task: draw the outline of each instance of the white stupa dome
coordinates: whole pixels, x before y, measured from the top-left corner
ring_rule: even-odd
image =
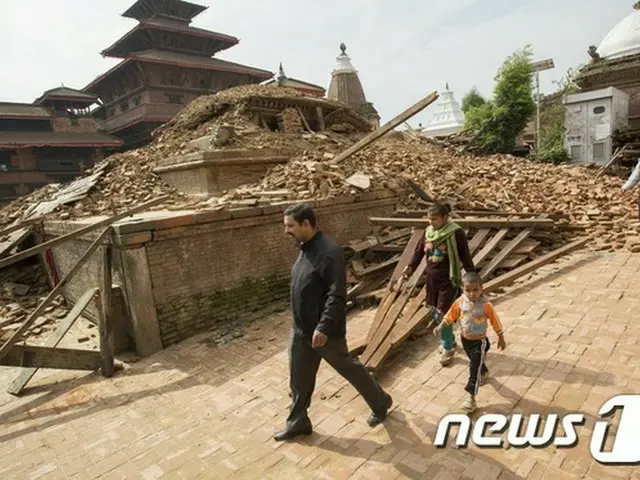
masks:
[[[615,26],[611,30],[603,40],[597,50],[601,58],[608,59],[613,59],[640,53],[640,11],[634,9],[632,13],[627,16]]]

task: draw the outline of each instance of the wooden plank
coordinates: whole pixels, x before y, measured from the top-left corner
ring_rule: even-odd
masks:
[[[587,237],[575,241],[565,246],[555,250],[528,263],[520,267],[490,281],[484,287],[485,292],[490,292],[511,283],[517,279],[541,267],[553,262],[558,258],[579,249],[591,240]]]
[[[337,164],[341,162],[370,145],[388,133],[401,124],[417,114],[431,104],[437,100],[439,96],[437,92],[434,92],[429,95],[412,106],[399,114],[381,127],[368,134],[361,140],[334,158],[332,163]]]
[[[106,228],[92,244],[62,280],[53,288],[49,294],[5,343],[0,348],[0,360],[2,360],[22,336],[42,313],[48,305],[59,293],[62,289],[75,275],[88,259],[98,248],[110,232],[110,228]]]
[[[507,258],[510,255],[525,241],[532,231],[531,229],[525,229],[518,234],[514,239],[510,241],[508,245],[501,250],[480,272],[480,277],[484,280],[496,270]]]
[[[68,234],[57,237],[49,241],[33,247],[22,252],[0,261],[0,269],[25,259],[40,253],[54,246],[79,237],[85,234],[110,225],[115,222],[142,211],[146,210],[150,207],[160,204],[169,199],[169,196],[162,196],[133,208],[120,214],[115,215],[103,220],[74,231]]]
[[[300,117],[302,124],[303,122],[304,127],[308,132],[313,134],[314,132],[311,128],[306,119],[300,108],[298,106],[297,111]]]
[[[425,202],[434,203],[434,201],[430,195],[426,193],[423,189],[412,180],[405,177],[404,180],[418,197]],[[428,216],[428,212],[426,209],[424,212],[424,216]]]
[[[451,212],[466,217],[466,216],[491,217],[497,217],[530,218],[541,218],[542,216],[536,213],[514,212],[495,211],[483,210],[457,210],[455,209]],[[427,209],[401,209],[394,212],[394,216],[419,217],[425,217],[429,214]],[[549,218],[552,218],[557,215],[553,215]]]
[[[425,306],[421,306],[406,323],[403,324],[402,327],[393,331],[390,339],[391,345],[391,350],[395,349],[407,340],[416,329],[418,327],[430,317],[432,317],[433,312],[432,309]]]
[[[395,324],[397,318],[402,311],[414,290],[419,280],[422,276],[426,268],[426,258],[423,258],[420,264],[404,287],[401,293],[395,300],[382,321],[379,327],[368,343],[367,347],[363,353],[361,361],[366,365],[392,329]]]
[[[503,228],[497,232],[494,236],[477,255],[473,257],[473,262],[476,267],[487,258],[487,257],[496,247],[504,238],[507,234],[509,230],[508,228]]]
[[[411,229],[406,228],[396,232],[387,235],[380,238],[380,242],[376,239],[361,241],[363,242],[351,242],[347,247],[352,250],[356,253],[361,253],[359,252],[365,251],[376,245],[384,244],[410,236],[412,233]]]
[[[370,343],[380,326],[394,302],[399,294],[398,290],[387,290],[386,294],[383,298],[376,312],[373,320],[368,332],[366,339],[366,344]]]
[[[392,274],[388,284],[390,286],[397,281],[404,270],[411,260],[419,243],[421,239],[424,235],[424,229],[416,229],[413,233],[395,269]]]
[[[402,253],[406,248],[406,246],[396,245],[375,245],[370,249],[375,252],[388,253]]]
[[[540,228],[550,228],[554,226],[553,220],[546,218],[524,219],[518,219],[470,218],[459,218],[454,221],[462,227],[489,228],[529,228],[533,227]],[[369,220],[372,225],[395,227],[405,227],[424,228],[428,227],[430,223],[428,219],[422,218],[402,218],[380,217],[371,217]]]
[[[95,296],[99,290],[98,288],[93,288],[84,293],[77,302],[72,309],[62,321],[53,336],[48,339],[44,346],[53,348],[58,346],[60,342]],[[20,374],[12,383],[8,388],[7,392],[14,395],[19,395],[26,385],[37,372],[38,368],[28,368],[23,370]]]
[[[129,303],[134,340],[137,354],[141,357],[146,357],[162,350],[162,342],[149,266],[145,247],[126,249],[121,252],[122,272],[126,295]]]
[[[390,259],[380,263],[366,268],[357,274],[359,276],[366,276],[380,272],[388,269],[392,267],[398,263],[402,256],[398,255]]]
[[[25,228],[13,232],[4,237],[4,239],[0,240],[0,258],[10,254],[12,250],[28,238],[32,234],[33,230],[32,228]],[[1,265],[0,269],[3,268]]]
[[[513,269],[518,267],[528,260],[528,255],[524,254],[520,254],[518,255],[512,255],[508,258],[501,264],[500,268],[505,269]]]
[[[365,366],[371,370],[376,370],[380,365],[388,356],[391,352],[392,348],[392,338],[395,332],[403,329],[410,321],[413,316],[417,312],[424,301],[427,288],[423,288],[419,293],[406,304],[397,317],[387,336],[383,340],[371,357],[365,362]]]
[[[37,216],[39,217],[31,218],[27,219],[13,224],[7,227],[0,231],[0,239],[19,230],[24,229],[31,227],[35,224],[40,223],[44,221],[44,216]]]
[[[98,351],[85,350],[65,349],[27,345],[15,345],[8,354],[0,360],[0,365],[16,367],[82,370],[94,371],[101,367],[102,360]]]
[[[489,234],[491,230],[487,228],[483,229],[480,229],[474,236],[469,243],[469,247],[470,255],[473,255],[483,242]]]
[[[102,374],[106,377],[112,377],[114,373],[115,339],[114,322],[112,308],[112,276],[113,254],[113,248],[109,243],[103,247],[102,272],[100,282],[100,309],[99,324],[100,352],[102,360]],[[112,230],[110,226],[111,233],[112,235]]]

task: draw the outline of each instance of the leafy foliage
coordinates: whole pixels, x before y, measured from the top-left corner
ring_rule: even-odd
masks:
[[[471,109],[480,107],[486,103],[486,99],[481,95],[474,86],[463,98],[461,108],[466,115]]]
[[[527,46],[508,57],[498,71],[495,78],[496,84],[491,100],[475,107],[471,107],[466,114],[466,127],[478,131],[477,142],[482,150],[488,153],[510,153],[515,147],[516,137],[520,134],[535,111],[535,103],[533,99],[533,82],[532,78],[533,68],[531,64],[532,53],[531,48]]]
[[[556,83],[559,89],[554,93],[553,98],[547,102],[543,102],[541,109],[540,128],[540,151],[536,153],[534,157],[537,161],[556,164],[568,162],[570,160],[570,156],[565,147],[565,110],[562,100],[565,95],[573,93],[578,90],[575,81],[577,75],[577,70],[569,69],[566,76]]]

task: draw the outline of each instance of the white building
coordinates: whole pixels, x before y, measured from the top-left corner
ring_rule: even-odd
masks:
[[[424,135],[428,137],[441,137],[460,132],[464,128],[465,120],[464,114],[461,108],[450,89],[447,83],[445,91],[441,93],[436,106],[437,110],[432,120],[423,131]]]
[[[612,136],[615,131],[628,123],[629,95],[613,87],[609,88],[569,95],[564,98],[563,102],[565,106],[565,125],[566,129],[565,146],[574,163],[604,165],[612,158]]]

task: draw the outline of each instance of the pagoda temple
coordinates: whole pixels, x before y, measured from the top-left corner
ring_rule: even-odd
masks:
[[[291,88],[299,91],[305,94],[321,97],[325,97],[326,91],[324,87],[297,79],[289,77],[285,74],[282,63],[280,63],[277,76],[263,83],[263,85],[276,85]]]
[[[337,58],[337,66],[333,71],[328,93],[328,98],[334,100],[339,101],[347,105],[357,112],[378,128],[380,121],[380,116],[372,103],[367,101],[365,94],[356,69],[352,65],[350,57],[346,53],[346,47],[343,42],[340,46],[341,53]]]
[[[591,62],[581,70],[576,81],[582,92],[598,90],[614,87],[629,95],[629,125],[635,128],[640,126],[640,12],[637,1],[631,12],[609,31],[598,47],[590,46],[588,52],[591,58]]]
[[[47,91],[32,103],[20,103],[0,102],[0,203],[6,203],[50,183],[59,183],[72,180],[104,157],[106,149],[113,149],[122,146],[122,140],[98,131],[96,119],[90,113],[90,107],[98,102],[96,96],[64,86]]]
[[[259,83],[274,76],[272,72],[222,60],[213,56],[238,44],[240,40],[231,36],[198,28],[191,26],[191,20],[209,7],[178,0],[137,0],[122,16],[139,22],[134,28],[102,52],[103,56],[123,59],[118,64],[85,87],[84,91],[98,96],[104,105],[94,113],[102,122],[104,130],[123,139],[127,148],[136,148],[149,142],[153,130],[173,117],[182,107],[201,95],[215,92],[234,86]]]
[[[465,118],[462,110],[455,98],[447,82],[445,91],[440,94],[437,106],[437,110],[432,120],[423,131],[424,135],[428,137],[441,137],[460,132],[464,128]]]

